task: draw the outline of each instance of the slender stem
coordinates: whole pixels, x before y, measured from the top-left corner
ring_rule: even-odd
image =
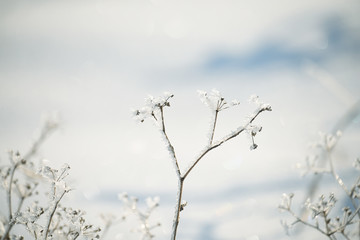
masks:
[[[21,161],[17,162],[13,165],[13,166],[11,170],[9,184],[8,193],[8,197],[7,201],[8,199],[9,215],[9,222],[13,221],[12,220],[12,189],[13,179],[15,172],[16,168],[19,166],[20,162]]]
[[[209,142],[209,146],[211,146],[213,141],[215,131],[217,120],[218,115],[219,111],[217,108],[215,111],[215,114],[213,124],[211,131],[211,134]]]
[[[175,215],[174,217],[172,233],[171,240],[175,240],[176,238],[177,230],[179,222],[180,216],[180,211],[182,210],[182,206],[181,201],[182,203],[182,198],[183,186],[185,178],[179,178],[178,194],[177,199],[177,203],[175,211]]]
[[[340,186],[341,187],[342,187],[344,191],[345,191],[348,196],[350,196],[350,193],[343,181],[340,177],[336,172],[334,168],[333,160],[332,159],[331,155],[329,151],[327,151],[328,159],[329,160],[330,168],[331,173]]]
[[[49,215],[49,216],[45,230],[44,240],[46,240],[50,230],[50,225],[53,217],[55,213],[59,203],[67,191],[65,189],[64,191],[61,195],[57,201],[56,199],[54,206]]]
[[[79,232],[77,232],[75,237],[72,239],[76,240],[80,235]],[[80,229],[80,231],[81,231],[81,230]]]
[[[179,185],[178,192],[177,203],[175,211],[172,232],[171,240],[175,240],[176,239],[178,224],[179,226],[180,213],[183,207],[181,201],[182,203],[182,198],[184,183],[184,181],[188,175],[201,159],[210,151],[220,146],[224,143],[233,138],[237,136],[247,128],[249,124],[251,124],[261,112],[266,111],[271,111],[271,107],[264,107],[260,108],[250,117],[248,122],[243,126],[239,128],[235,131],[232,131],[230,135],[225,136],[222,140],[218,141],[214,144],[213,143],[214,134],[217,120],[217,116],[220,108],[222,107],[220,102],[216,111],[215,110],[215,115],[214,122],[210,139],[209,145],[200,155],[185,173],[182,177],[182,175],[178,163],[173,145],[172,145],[166,132],[164,116],[163,106],[159,106],[160,113],[161,117],[161,131],[164,136],[168,146],[168,150],[169,150],[172,158],[178,179],[178,187]],[[158,121],[156,117],[154,115],[155,121]]]
[[[346,194],[349,198],[352,204],[355,209],[359,207],[357,205],[356,203],[352,197],[352,194],[347,188],[343,181],[337,173],[336,173],[330,151],[327,151],[327,154],[329,161],[331,173],[340,186],[344,190]],[[358,215],[360,219],[360,214],[358,211]]]
[[[170,151],[174,162],[176,173],[179,178],[181,177],[181,172],[178,163],[174,148],[170,141],[168,136],[166,132],[165,126],[164,115],[163,107],[161,106],[160,105],[161,121],[162,126],[161,130],[165,138],[168,145],[169,151]]]
[[[174,216],[174,220],[173,224],[172,235],[171,239],[174,240],[176,239],[177,230],[179,222],[181,207],[182,195],[183,189],[183,185],[185,178],[186,177],[182,178],[180,169],[173,145],[172,145],[166,132],[165,124],[163,107],[161,106],[158,108],[160,109],[161,119],[161,129],[164,136],[168,145],[169,150],[172,155],[174,165],[178,179],[179,183],[178,182],[179,187],[178,192],[178,196],[177,203]]]
[[[328,222],[329,224],[329,218],[328,220],[327,215],[324,211],[324,221],[326,232],[330,239],[331,239],[331,232]]]
[[[228,135],[221,140],[214,143],[210,146],[205,149],[185,173],[183,176],[184,180],[187,176],[198,163],[207,153],[216,148],[220,146],[224,143],[233,138],[237,136],[245,130],[249,124],[251,124],[256,118],[259,114],[267,109],[262,108],[253,114],[253,115],[250,119],[244,126],[240,128],[235,131],[232,131],[231,134]]]
[[[11,170],[9,182],[9,186],[7,190],[7,199],[9,211],[8,218],[8,222],[9,220],[7,227],[3,236],[1,239],[2,240],[7,239],[10,232],[15,223],[12,212],[12,187],[14,175],[17,167],[20,165],[21,161],[15,162]],[[20,204],[22,204],[22,201],[20,201]]]
[[[295,214],[292,210],[288,209],[285,209],[297,220],[292,224],[298,223],[296,222],[300,222],[305,225],[312,228],[317,230],[321,233],[327,236],[328,236],[328,233],[324,231],[317,226],[311,224],[303,220]]]
[[[360,205],[356,210],[347,220],[343,225],[336,229],[331,232],[330,234],[334,234],[336,232],[343,232],[345,229],[347,225],[348,227],[348,225],[353,223],[351,222],[354,218],[357,214],[358,216],[358,214],[360,210]]]

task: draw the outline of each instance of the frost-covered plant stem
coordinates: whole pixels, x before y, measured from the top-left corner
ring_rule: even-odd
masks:
[[[180,217],[180,213],[183,207],[181,201],[182,203],[182,195],[184,183],[185,178],[181,178],[179,179],[178,188],[178,192],[177,203],[175,211],[174,219],[173,223],[172,234],[171,239],[174,240],[176,239],[177,230],[179,222]]]
[[[15,162],[14,161],[10,174],[9,185],[7,191],[7,201],[9,214],[8,215],[8,224],[4,234],[1,240],[7,239],[10,232],[12,228],[15,224],[17,222],[13,219],[12,206],[12,188],[13,180],[15,173],[16,169],[22,164],[26,162],[23,160],[19,160]],[[22,203],[24,199],[22,197],[17,208],[17,212],[20,210]]]
[[[328,149],[327,152],[327,159],[328,157],[330,167],[330,171],[332,175],[339,185],[345,192],[347,196],[350,199],[351,203],[355,209],[358,208],[358,207],[352,196],[352,192],[348,190],[348,189],[341,178],[340,177],[336,172],[334,167],[333,160],[331,156],[331,150]],[[357,210],[357,213],[360,219],[360,214]]]
[[[288,195],[286,194],[283,195],[283,201],[279,208],[288,212],[296,219],[291,225],[282,222],[287,232],[289,228],[299,222],[305,225],[315,229],[326,236],[330,239],[337,239],[337,236],[341,236],[341,239],[351,239],[356,236],[360,239],[360,220],[359,191],[360,183],[359,185],[360,176],[351,187],[348,187],[336,171],[332,154],[334,147],[338,141],[341,134],[339,131],[335,136],[331,134],[321,134],[321,140],[312,145],[318,150],[319,150],[313,159],[318,159],[320,154],[323,158],[323,160],[328,162],[328,168],[319,168],[313,163],[307,160],[307,171],[312,171],[316,173],[320,172],[330,174],[334,179],[336,183],[344,192],[351,203],[352,207],[344,206],[342,210],[344,215],[340,218],[339,216],[331,217],[330,212],[336,204],[336,200],[333,193],[332,193],[327,201],[322,194],[317,202],[311,202],[309,197],[305,203],[306,209],[311,212],[313,221],[316,221],[316,224],[312,224],[308,218],[297,216],[291,209],[291,201],[293,194]],[[358,158],[353,165],[360,171],[359,165],[360,161]],[[318,219],[321,219],[323,224],[319,225]]]
[[[176,239],[176,235],[177,229],[179,222],[180,212],[183,208],[181,203],[182,199],[182,195],[184,182],[186,178],[192,170],[205,155],[212,150],[218,147],[229,140],[237,136],[246,129],[248,125],[252,123],[260,113],[264,111],[270,109],[262,108],[253,114],[253,115],[247,123],[242,127],[231,133],[221,140],[216,142],[213,145],[212,142],[216,126],[216,122],[218,110],[215,115],[214,124],[211,133],[211,139],[210,144],[200,155],[194,162],[187,170],[184,175],[179,177],[178,196],[176,209],[174,221],[173,226],[172,235],[171,239],[174,240]]]
[[[209,139],[209,146],[211,146],[214,138],[215,131],[217,120],[218,115],[219,111],[219,110],[216,109],[215,111],[214,118],[212,126],[211,135]]]
[[[168,135],[167,135],[165,127],[164,114],[163,106],[160,106],[161,122],[162,129],[161,131],[165,138],[168,146],[168,149],[171,155],[175,168],[176,173],[179,179],[180,182],[181,180],[181,172],[179,167],[178,160],[177,160],[174,148],[169,139]],[[156,119],[155,115],[154,118]]]
[[[228,104],[218,91],[214,90],[209,94],[202,91],[198,91],[203,102],[209,107],[213,114],[210,133],[208,142],[204,150],[202,150],[198,156],[182,174],[177,157],[176,156],[175,150],[167,134],[165,125],[164,114],[164,107],[170,107],[169,99],[173,97],[173,95],[169,93],[165,93],[162,97],[154,99],[151,95],[147,100],[148,104],[143,108],[139,110],[135,110],[134,115],[141,123],[147,118],[153,119],[158,127],[162,135],[174,166],[178,181],[178,190],[172,231],[171,240],[175,240],[179,223],[180,213],[187,203],[182,203],[182,197],[184,186],[184,182],[187,177],[194,168],[205,155],[212,150],[220,146],[224,143],[237,136],[245,130],[251,130],[252,139],[256,134],[256,133],[261,131],[261,127],[257,128],[250,125],[262,111],[271,111],[271,106],[263,103],[259,101],[257,96],[253,97],[254,101],[258,106],[257,110],[248,118],[244,125],[239,127],[218,141],[214,141],[214,138],[218,115],[219,112],[228,108],[239,104],[239,102],[235,100]],[[253,142],[251,149],[254,149],[258,146]]]
[[[332,149],[327,148],[326,150],[328,161],[329,159],[330,171],[332,175],[339,185],[345,192],[351,203],[354,209],[356,209],[356,211],[350,218],[348,223],[350,223],[353,218],[357,215],[360,220],[360,214],[359,210],[360,206],[358,206],[353,197],[353,191],[349,191],[345,184],[338,174],[336,172],[334,167],[333,160],[331,155],[331,151]],[[358,229],[360,235],[360,221],[358,224]],[[342,235],[347,238],[347,234],[346,236],[342,231],[341,233]],[[358,183],[358,179],[357,181],[354,185],[353,189],[355,189],[356,185],[356,183]]]
[[[59,204],[59,203],[65,194],[66,192],[67,194],[68,190],[64,190],[62,194],[60,196],[55,202],[51,210],[51,212],[49,212],[49,217],[48,217],[46,225],[45,230],[44,238],[42,239],[46,240],[48,236],[50,229],[50,227],[52,220],[53,217]]]
[[[271,108],[261,108],[255,112],[250,118],[250,119],[246,124],[234,131],[233,131],[222,139],[222,140],[214,142],[214,143],[210,145],[202,151],[200,155],[184,174],[184,178],[188,177],[187,176],[191,171],[197,164],[207,153],[216,148],[220,146],[224,143],[231,139],[236,137],[237,136],[245,130],[246,130],[248,126],[252,123],[261,112],[266,111],[271,111]],[[215,131],[215,127],[214,126],[213,131]]]
[[[178,178],[178,195],[177,204],[176,206],[174,218],[172,231],[172,235],[171,239],[176,239],[177,228],[179,223],[180,214],[183,188],[185,177],[182,177],[178,162],[173,145],[171,143],[166,132],[164,117],[164,115],[163,106],[160,106],[161,124],[162,131],[161,129],[161,131],[165,138],[168,146],[169,151],[172,156],[176,173]],[[156,119],[155,115],[154,118]]]

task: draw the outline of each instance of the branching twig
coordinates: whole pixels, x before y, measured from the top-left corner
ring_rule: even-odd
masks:
[[[248,120],[244,125],[238,128],[218,141],[214,141],[215,130],[217,122],[218,114],[220,111],[240,103],[234,100],[229,106],[227,103],[217,90],[213,90],[209,96],[206,92],[199,91],[203,101],[214,113],[214,117],[211,124],[211,130],[208,143],[206,147],[192,163],[189,168],[185,170],[183,175],[181,172],[175,152],[174,148],[170,141],[166,131],[164,117],[164,106],[170,106],[168,100],[174,95],[167,93],[162,97],[155,99],[149,96],[148,105],[140,110],[134,110],[135,116],[141,122],[143,122],[145,118],[150,117],[155,121],[160,128],[175,168],[178,180],[178,191],[171,237],[172,240],[176,240],[177,231],[180,217],[180,213],[186,205],[182,203],[182,197],[184,185],[184,181],[193,169],[206,154],[212,150],[220,146],[224,143],[237,136],[249,127],[249,126],[262,111],[271,111],[270,105],[261,103],[256,96],[255,99],[255,103],[259,105],[259,107]]]
[[[13,180],[15,173],[16,169],[22,164],[24,164],[27,162],[23,159],[19,159],[21,154],[17,153],[14,156],[12,152],[10,157],[13,163],[13,165],[11,169],[9,183],[7,191],[7,196],[8,212],[9,210],[8,217],[8,224],[5,231],[4,235],[2,236],[1,240],[7,239],[12,228],[15,224],[16,222],[13,216],[12,205],[12,185],[14,180]],[[23,200],[21,200],[17,213],[20,208]],[[15,157],[15,161],[12,159]]]
[[[45,229],[44,233],[45,231],[44,238],[42,239],[46,240],[48,236],[50,230],[50,226],[52,221],[52,219],[61,200],[63,197],[69,190],[64,190],[60,196],[53,204],[54,204],[50,210],[49,214],[45,228]]]
[[[206,148],[200,154],[200,155],[190,167],[186,170],[184,175],[183,178],[186,178],[187,176],[197,164],[207,153],[216,148],[220,146],[231,139],[236,137],[246,129],[256,118],[261,112],[266,111],[271,111],[271,108],[268,106],[263,107],[265,108],[261,108],[256,111],[245,125],[232,132],[223,138],[222,140],[215,142],[210,146]]]
[[[162,133],[164,136],[166,140],[167,146],[168,144],[168,149],[170,153],[173,160],[173,161],[175,168],[176,173],[179,179],[181,178],[181,173],[178,162],[175,152],[175,150],[169,139],[169,138],[166,132],[165,126],[164,115],[163,106],[160,106],[161,119]]]

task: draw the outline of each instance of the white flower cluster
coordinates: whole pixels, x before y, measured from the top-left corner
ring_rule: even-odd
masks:
[[[38,201],[34,201],[30,206],[26,207],[25,211],[21,212],[18,212],[16,216],[15,215],[16,222],[21,224],[28,225],[27,227],[29,229],[33,228],[33,226],[30,227],[29,225],[34,224],[40,217],[44,212],[45,211],[43,207],[39,206],[39,202]]]
[[[331,237],[337,233],[347,237],[351,233],[345,233],[345,230],[358,221],[354,221],[354,217],[358,214],[359,209],[353,214],[349,207],[344,207],[342,217],[337,216],[335,217],[331,217],[331,210],[334,208],[337,201],[333,193],[331,193],[327,199],[323,194],[319,198],[317,202],[311,202],[310,199],[307,199],[304,205],[306,209],[310,211],[312,217],[312,221],[307,221],[298,216],[292,211],[291,206],[291,202],[294,195],[292,194],[283,194],[282,201],[283,202],[279,205],[279,209],[284,210],[292,214],[296,219],[293,223],[289,224],[283,220],[279,221],[284,228],[287,235],[295,224],[300,222],[307,226],[311,227],[317,230],[331,239],[336,239]]]
[[[254,150],[259,146],[255,143],[254,138],[257,134],[257,133],[261,132],[262,128],[261,126],[249,124],[246,129],[247,132],[251,138],[252,142],[252,145],[250,146],[250,150]]]
[[[136,120],[140,122],[144,122],[145,119],[149,118],[153,118],[153,120],[157,121],[161,119],[160,113],[164,107],[169,107],[170,105],[169,99],[173,97],[174,95],[168,92],[164,92],[162,96],[155,98],[153,96],[149,95],[145,100],[145,106],[140,109],[133,110],[133,115],[135,119]]]
[[[351,237],[360,237],[359,227],[360,221],[360,208],[359,204],[360,196],[360,177],[358,177],[354,184],[350,187],[346,186],[344,182],[335,170],[332,155],[331,157],[332,151],[336,145],[342,133],[338,132],[334,135],[321,133],[319,141],[310,146],[316,151],[315,154],[306,158],[306,164],[305,169],[307,172],[320,173],[326,173],[332,175],[345,194],[348,199],[347,203],[351,204],[352,207],[344,206],[342,212],[342,217],[336,216],[339,212],[338,210],[334,211],[337,200],[332,192],[327,199],[323,194],[322,194],[317,201],[313,202],[308,198],[304,204],[306,211],[303,212],[302,216],[307,215],[307,213],[311,213],[311,219],[304,220],[304,218],[297,215],[291,210],[291,201],[294,195],[283,195],[282,202],[279,207],[279,209],[289,212],[296,220],[290,225],[283,221],[281,223],[287,233],[292,226],[299,222],[318,231],[330,239],[337,239],[337,235],[345,239],[354,239]],[[355,160],[354,167],[360,170],[360,159]],[[350,209],[354,209],[353,213]]]
[[[356,213],[353,214],[349,207],[345,207],[341,210],[343,211],[342,217],[337,216],[333,218],[329,216],[331,211],[334,207],[337,200],[335,198],[333,193],[331,193],[327,200],[322,194],[317,202],[313,203],[308,199],[305,204],[306,208],[312,212],[312,218],[315,219],[315,226],[320,229],[319,217],[322,218],[325,223],[326,231],[330,236],[337,232],[344,233],[345,229],[350,225],[354,224],[357,221],[353,221],[354,216],[355,218]]]
[[[271,105],[260,100],[259,96],[258,96],[254,94],[250,96],[248,101],[250,102],[248,103],[253,103],[257,106],[258,106],[259,109],[263,109],[268,111],[272,111]]]
[[[294,194],[292,193],[289,194],[283,193],[281,200],[281,202],[279,206],[278,205],[279,209],[283,210],[287,210],[291,209],[291,206],[292,200],[294,196]]]
[[[316,173],[314,174],[323,173],[328,173],[332,170],[325,167],[322,160],[326,159],[328,154],[330,154],[332,150],[340,139],[342,135],[341,131],[338,131],[334,134],[319,132],[319,140],[315,142],[309,144],[310,149],[312,153],[308,155],[305,160],[305,165],[298,163],[296,166],[302,171],[301,175],[304,175],[308,173]]]
[[[140,210],[138,206],[138,200],[136,197],[130,196],[125,192],[122,193],[118,194],[118,198],[122,201],[125,206],[127,210],[136,215],[141,223],[141,227],[137,231],[141,233],[143,239],[145,240],[154,238],[154,234],[151,231],[155,228],[160,226],[160,223],[150,224],[149,220],[152,212],[159,206],[160,197],[149,198],[151,197],[146,198],[145,202],[147,207],[145,211]]]
[[[79,209],[76,210],[71,208],[60,207],[57,212],[52,222],[51,228],[52,230],[50,235],[50,239],[77,239],[80,235],[85,239],[100,239],[99,232],[102,230],[98,227],[96,227],[91,224],[86,224],[86,221],[84,217],[85,212]]]
[[[338,141],[342,135],[342,133],[341,131],[337,131],[335,134],[319,132],[320,139],[316,142],[311,145],[312,147],[316,147],[327,151],[331,151],[335,146]]]
[[[67,185],[65,181],[65,179],[69,174],[70,167],[68,164],[64,164],[60,169],[61,170],[54,169],[46,165],[42,166],[39,170],[38,173],[40,175],[51,183],[51,188],[54,193],[54,194],[49,197],[56,199],[55,198],[57,197],[55,195],[60,193],[64,191],[68,192],[71,190]]]
[[[214,89],[210,92],[209,93],[201,90],[198,90],[198,92],[200,99],[204,104],[210,108],[210,110],[219,112],[226,109],[240,104],[240,102],[236,100],[232,100],[229,104],[224,98],[219,91],[215,89]]]
[[[327,200],[324,195],[321,195],[319,198],[318,202],[311,203],[310,199],[307,199],[305,203],[305,207],[312,212],[312,217],[313,219],[317,217],[317,216],[326,217],[327,217],[335,205],[336,201],[337,201],[333,193],[332,192]]]
[[[98,232],[101,230],[85,223],[84,214],[81,210],[74,210],[62,207],[60,203],[64,195],[70,191],[64,179],[68,176],[70,167],[66,164],[58,170],[43,164],[36,172],[34,162],[29,160],[24,160],[18,152],[9,151],[11,166],[4,166],[0,167],[1,186],[7,193],[7,205],[9,214],[8,218],[0,217],[0,239],[25,239],[20,235],[15,235],[11,233],[13,226],[18,225],[23,225],[30,235],[35,239],[75,239],[81,236],[85,239],[95,239],[99,238]],[[40,184],[43,189],[43,185],[50,185],[50,190],[47,194],[50,200],[44,206],[39,203],[44,201],[39,195],[39,191],[36,190]],[[31,199],[31,204],[25,205]]]

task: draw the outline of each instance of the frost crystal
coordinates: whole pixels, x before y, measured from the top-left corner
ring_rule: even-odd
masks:
[[[149,197],[147,198],[146,199],[146,203],[148,208],[151,209],[158,206],[160,201],[160,198],[159,197],[155,197],[153,198]]]
[[[325,133],[319,132],[320,139],[316,142],[311,145],[311,146],[319,148],[327,151],[331,151],[334,147],[342,135],[341,131],[337,131],[335,135],[329,133]]]
[[[139,109],[132,110],[133,116],[135,120],[139,122],[143,122],[148,118],[152,118],[156,122],[160,121],[161,117],[160,115],[161,109],[165,107],[169,107],[170,105],[169,99],[173,97],[174,95],[168,92],[164,92],[162,96],[155,98],[153,96],[149,95],[148,96],[145,100],[145,106]]]
[[[259,99],[259,96],[255,95],[251,95],[248,101],[250,102],[248,103],[253,103],[258,106],[258,108],[263,110],[272,111],[271,105],[267,103],[265,103]]]
[[[240,102],[236,100],[232,100],[229,105],[224,98],[218,90],[214,89],[209,93],[205,92],[206,91],[198,90],[198,93],[201,101],[213,111],[219,111],[224,110],[230,107],[235,106],[240,104]]]
[[[132,196],[130,196],[125,192],[118,194],[118,198],[122,201],[127,209],[127,210],[136,215],[141,223],[140,227],[138,230],[142,235],[142,239],[146,240],[147,239],[151,239],[155,236],[151,233],[151,230],[161,225],[159,224],[161,223],[152,224],[151,225],[149,220],[151,215],[151,214],[159,204],[160,198],[158,197],[150,198],[150,197],[145,200],[146,201],[147,209],[144,211],[140,210],[138,206],[138,199]]]
[[[254,94],[250,96],[248,101],[251,103],[254,103],[258,105],[261,104],[260,99],[259,101],[259,96],[258,96]]]
[[[294,194],[292,193],[289,194],[283,193],[280,205],[279,204],[279,208],[285,210],[289,210],[291,207],[292,200],[294,196]]]
[[[169,93],[164,93],[163,97],[157,98],[150,96],[146,99],[146,106],[140,109],[133,111],[134,116],[138,121],[143,122],[145,119],[150,118],[154,120],[158,127],[165,143],[166,148],[170,154],[178,179],[178,183],[177,202],[175,207],[175,211],[173,225],[173,229],[171,239],[175,240],[178,224],[179,224],[180,212],[187,204],[182,201],[183,184],[185,179],[202,158],[210,151],[220,146],[231,139],[235,138],[244,131],[248,131],[252,139],[252,144],[251,149],[257,148],[257,144],[254,143],[254,137],[261,131],[261,127],[252,125],[253,122],[261,112],[267,111],[271,111],[271,105],[260,102],[257,97],[253,99],[259,106],[248,119],[246,119],[245,123],[218,140],[215,140],[215,131],[219,112],[234,106],[239,105],[239,101],[235,100],[227,102],[220,92],[214,89],[210,92],[198,91],[200,99],[211,111],[212,113],[210,124],[210,131],[208,141],[205,147],[190,164],[184,172],[180,169],[178,160],[175,154],[174,146],[172,144],[166,132],[164,117],[164,107],[170,106],[169,99],[174,96]],[[119,197],[124,203],[142,219],[147,216],[149,211],[142,213],[137,210],[137,202],[129,198],[127,194],[121,194]],[[157,200],[154,204],[154,200],[148,199],[147,204],[150,209],[157,205]],[[143,229],[151,229],[145,221],[143,225]],[[145,235],[151,237],[151,235]]]
[[[318,202],[312,203],[309,198],[305,203],[306,208],[312,211],[312,218],[314,218],[319,215],[323,217],[327,216],[336,203],[336,199],[333,193],[332,192],[327,200],[324,196],[325,195],[321,195]]]

